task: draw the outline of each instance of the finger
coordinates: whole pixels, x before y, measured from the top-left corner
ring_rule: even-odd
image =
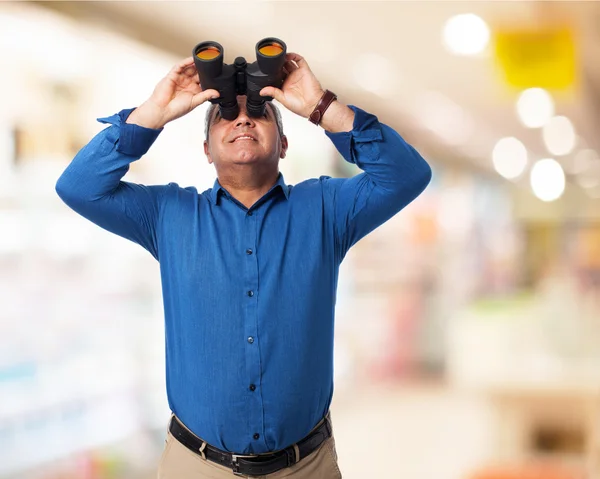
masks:
[[[284,64],[283,68],[289,73],[291,73],[296,70],[299,69],[299,66],[291,61],[286,61]]]
[[[189,77],[193,77],[198,75],[198,73],[194,64],[191,64],[184,68],[181,72],[182,75]]]
[[[176,73],[180,73],[190,66],[190,65],[194,65],[194,61],[192,56],[190,56],[183,60],[177,64],[172,68],[172,71]]]
[[[283,93],[280,89],[273,87],[267,86],[269,87],[264,87],[260,92],[261,97],[262,96],[268,96],[272,97],[276,100],[281,103],[283,103],[284,94]]]
[[[192,107],[195,108],[202,104],[210,99],[214,99],[219,97],[220,95],[218,91],[213,89],[208,89],[193,96],[192,101]]]
[[[300,55],[296,53],[291,52],[286,54],[286,63],[289,62],[294,62],[301,68],[308,67],[308,64],[304,58]]]

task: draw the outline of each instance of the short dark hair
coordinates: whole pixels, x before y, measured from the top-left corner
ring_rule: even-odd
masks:
[[[271,101],[266,101],[265,104],[268,105],[271,109],[275,118],[278,130],[280,137],[284,136],[283,128],[283,124],[281,114],[279,108]],[[206,113],[205,122],[205,137],[208,142],[209,132],[212,123],[213,114],[218,105],[218,104],[211,104]]]

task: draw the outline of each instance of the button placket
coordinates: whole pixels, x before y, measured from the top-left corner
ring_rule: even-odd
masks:
[[[263,418],[264,412],[262,396],[259,385],[262,376],[259,345],[258,330],[259,285],[259,275],[258,258],[256,252],[258,232],[261,222],[261,215],[258,211],[248,211],[244,220],[245,230],[241,240],[244,249],[242,253],[245,257],[243,273],[243,278],[245,289],[245,305],[244,330],[247,344],[245,348],[246,354],[246,367],[245,371],[249,431],[246,431],[256,440],[262,439],[260,433],[264,428]]]

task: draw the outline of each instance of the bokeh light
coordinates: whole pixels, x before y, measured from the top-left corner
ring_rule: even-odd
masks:
[[[443,43],[448,50],[454,54],[461,55],[474,55],[482,52],[486,47],[490,38],[490,33],[489,28],[485,21],[480,17],[472,13],[467,13],[454,16],[447,20],[443,28]]]
[[[548,202],[553,201],[561,197],[565,188],[565,177],[564,172],[560,164],[555,159],[543,159],[537,161],[532,168],[530,178],[531,187],[536,197],[543,201]]]
[[[527,151],[523,143],[516,138],[512,137],[499,139],[494,148],[492,154],[493,165],[497,172],[502,176],[508,179],[513,179],[519,177],[523,172],[527,164],[528,158]]]
[[[517,101],[517,112],[520,120],[527,128],[537,128],[542,127],[554,116],[554,102],[550,94],[545,89],[539,88],[530,88],[521,93]]]
[[[576,136],[574,127],[571,121],[565,116],[555,116],[546,123],[543,128],[543,140],[549,152],[554,155],[560,156],[569,154],[575,147],[576,143]]]

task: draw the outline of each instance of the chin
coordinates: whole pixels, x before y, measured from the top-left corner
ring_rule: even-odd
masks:
[[[248,151],[242,151],[235,155],[234,159],[234,163],[243,164],[249,164],[261,162],[262,158],[254,152]]]

